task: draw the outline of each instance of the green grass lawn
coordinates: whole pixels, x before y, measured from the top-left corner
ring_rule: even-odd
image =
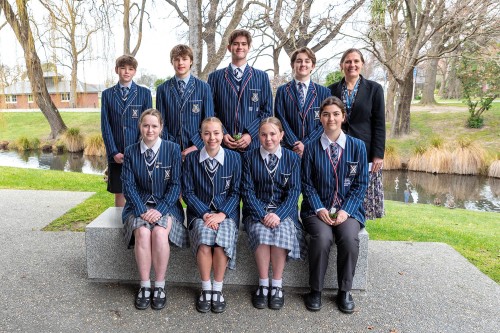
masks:
[[[498,213],[469,211],[462,209],[450,209],[421,204],[406,205],[398,202],[386,201],[386,217],[373,221],[368,221],[367,227],[371,240],[413,241],[418,242],[443,242],[449,244],[496,282],[500,282],[500,221]],[[101,176],[57,171],[24,169],[5,167],[0,167],[0,188],[19,189],[86,191],[96,192],[94,195],[48,225],[44,230],[51,231],[69,230],[74,231],[83,231],[84,227],[108,207],[113,206],[114,202],[113,196],[106,192],[106,188]]]

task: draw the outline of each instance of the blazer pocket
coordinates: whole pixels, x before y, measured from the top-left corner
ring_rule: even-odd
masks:
[[[129,106],[130,112],[130,117],[133,119],[138,119],[140,115],[140,111],[142,106],[140,105],[131,105]]]
[[[228,175],[230,176],[222,176],[221,179],[223,182],[223,192],[224,192],[230,189],[231,185],[232,175]]]
[[[280,185],[284,188],[287,187],[290,176],[291,178],[291,173],[280,173],[280,177],[279,181]]]
[[[200,113],[202,106],[202,100],[190,100],[188,104],[188,109],[192,114],[196,114]]]

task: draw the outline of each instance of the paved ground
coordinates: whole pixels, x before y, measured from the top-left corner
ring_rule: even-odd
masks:
[[[280,311],[256,310],[251,305],[248,288],[227,286],[224,291],[230,305],[224,314],[198,314],[194,308],[193,302],[198,286],[168,286],[169,304],[163,311],[136,311],[132,304],[136,286],[127,285],[91,283],[86,280],[84,234],[71,232],[42,232],[41,228],[90,195],[90,193],[0,190],[0,332],[266,332],[426,332],[500,332],[500,286],[486,276],[450,247],[440,243],[416,243],[369,241],[369,280],[367,292],[355,295],[358,310],[352,315],[341,314],[332,301],[333,294],[324,295],[322,311],[315,313],[308,312],[303,305],[302,296],[306,290],[288,290],[285,308]]]

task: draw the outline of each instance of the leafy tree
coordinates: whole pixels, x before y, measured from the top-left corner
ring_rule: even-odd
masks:
[[[336,82],[340,81],[343,77],[344,76],[342,72],[340,71],[333,71],[335,72],[330,72],[326,77],[325,82],[325,86],[328,86]]]
[[[472,55],[467,55],[462,58],[458,71],[458,77],[462,84],[463,90],[464,103],[467,104],[469,111],[469,117],[466,125],[471,128],[482,128],[484,120],[482,114],[491,108],[492,103],[494,99],[500,96],[500,66],[497,60],[500,54],[498,47],[494,50],[486,53],[484,49],[477,53]],[[474,58],[474,55],[481,56],[478,58]]]
[[[159,85],[160,85],[170,79],[172,77],[168,77],[163,79],[162,78],[156,79],[156,82],[155,80],[154,85],[155,89],[157,89]]]

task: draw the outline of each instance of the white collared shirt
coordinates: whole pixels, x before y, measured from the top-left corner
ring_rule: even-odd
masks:
[[[224,160],[225,154],[224,150],[221,146],[218,152],[213,159],[217,160],[218,161],[220,165],[223,165],[224,164]],[[208,154],[205,147],[203,147],[200,152],[199,162],[201,163],[205,161],[207,159],[211,158]]]
[[[260,149],[260,154],[263,160],[267,163],[269,160],[269,156],[271,153],[264,149],[261,144]],[[278,148],[274,154],[275,155],[278,157],[278,161],[282,156],[282,149],[280,144],[278,147]]]
[[[341,132],[339,136],[335,142],[343,149],[345,149],[346,141],[346,137],[345,133],[341,130]],[[328,149],[328,148],[332,142],[327,136],[324,132],[323,133],[320,138],[321,143],[324,150]]]
[[[234,73],[234,71],[236,68],[240,68],[242,72],[243,74],[246,68],[247,64],[246,62],[244,65],[243,65],[239,67],[231,63],[232,72]]]
[[[119,82],[120,89],[126,87],[124,88],[128,88],[130,90],[132,85],[132,81],[131,81],[127,84],[129,85],[123,85]]]
[[[307,96],[308,88],[311,82],[311,80],[310,79],[304,82],[300,81],[296,79],[294,79],[295,84],[297,89],[298,89],[298,85],[299,83],[303,83],[305,86],[303,88],[304,97],[306,97]]]
[[[176,82],[178,86],[179,81],[184,81],[185,85],[186,88],[187,86],[187,85],[190,79],[191,75],[189,74],[188,76],[182,79],[177,77],[178,76],[175,76]]]
[[[161,145],[161,141],[163,141],[159,138],[158,138],[154,145],[151,148],[153,151],[155,155],[156,155]],[[141,138],[140,144],[141,154],[144,154],[147,149],[149,149],[149,147],[145,144],[143,140]]]

